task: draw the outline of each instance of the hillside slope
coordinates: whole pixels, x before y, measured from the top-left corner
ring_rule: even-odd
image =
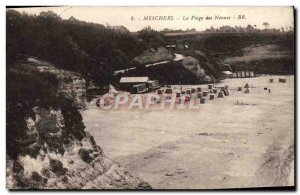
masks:
[[[257,44],[255,45],[251,45],[247,47],[242,49],[242,56],[237,56],[225,58],[223,62],[231,64],[234,69],[237,70],[250,69],[260,73],[287,74],[292,73],[294,68],[294,55],[292,50],[286,50],[281,46],[277,44]]]
[[[233,71],[238,70],[253,70],[258,73],[275,74],[293,74],[295,65],[294,42],[294,32],[286,32],[284,33],[210,33],[202,34],[196,37],[166,37],[167,43],[169,44],[180,43],[184,43],[188,45],[190,50],[199,50],[206,54],[207,59],[214,64],[217,63],[229,63],[232,65]],[[216,68],[218,73],[222,68]],[[183,53],[188,51],[179,51]]]

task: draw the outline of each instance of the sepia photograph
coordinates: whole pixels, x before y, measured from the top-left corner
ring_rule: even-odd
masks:
[[[142,6],[32,6],[20,7],[6,6],[6,185],[8,190],[207,190],[295,190],[296,183],[295,160],[296,101],[295,10],[294,6],[205,6]]]

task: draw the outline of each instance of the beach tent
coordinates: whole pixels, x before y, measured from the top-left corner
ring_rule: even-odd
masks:
[[[165,91],[166,94],[172,94],[173,92],[172,88],[167,88]]]
[[[238,87],[238,91],[242,91],[242,87]]]
[[[236,73],[235,71],[236,77],[237,78],[242,78],[242,72],[241,71],[237,71]]]
[[[246,88],[245,93],[250,93],[250,92],[249,88]]]
[[[163,92],[163,90],[162,89],[158,89],[157,92],[158,94],[162,94]]]
[[[245,75],[245,71],[241,71],[241,78],[243,78],[247,75]]]
[[[200,104],[204,104],[206,99],[203,97],[201,97],[200,100]]]
[[[191,93],[195,93],[196,91],[195,87],[194,89],[193,87],[191,90]]]
[[[186,97],[184,96],[180,96],[179,99],[179,104],[184,103],[186,101]]]
[[[197,87],[197,91],[200,92],[202,91],[201,87]]]
[[[206,91],[204,91],[202,95],[204,96],[204,97],[208,95],[208,92]]]
[[[223,91],[225,96],[228,96],[229,95],[229,91],[226,89]]]
[[[245,77],[250,77],[250,72],[249,71],[245,71]]]
[[[219,91],[218,96],[218,98],[223,98],[224,96],[224,95],[223,91]]]
[[[286,79],[279,78],[279,82],[286,83]]]
[[[245,85],[245,88],[249,88],[249,84],[247,82]]]
[[[212,100],[214,99],[214,94],[210,94],[209,99]]]
[[[213,89],[213,84],[209,84],[208,87],[208,89]]]
[[[202,97],[202,93],[200,92],[198,92],[197,97],[200,98]]]
[[[213,88],[213,93],[215,93],[216,94],[218,90],[215,88],[214,90]]]
[[[269,82],[272,83],[273,83],[273,79],[269,79]]]

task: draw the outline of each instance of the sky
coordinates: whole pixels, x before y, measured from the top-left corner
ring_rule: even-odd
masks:
[[[64,19],[68,19],[72,16],[79,20],[113,26],[116,25],[123,25],[131,31],[137,31],[149,25],[156,30],[161,30],[165,28],[173,29],[175,30],[180,29],[184,30],[194,28],[199,31],[204,30],[212,26],[215,28],[225,25],[233,26],[240,26],[255,25],[259,28],[264,29],[263,23],[266,22],[270,24],[269,28],[277,28],[294,26],[293,13],[293,7],[193,7],[154,7],[156,6],[148,7],[98,7],[94,6],[86,7],[47,7],[25,8],[16,8],[14,9],[20,12],[25,12],[29,14],[38,14],[43,11],[51,10],[59,15]],[[174,20],[145,20],[143,19],[148,16],[172,16]],[[215,18],[217,15],[221,17],[231,18],[229,19],[216,20]],[[244,15],[246,19],[238,19],[238,15]],[[212,17],[212,20],[205,20],[207,16]]]

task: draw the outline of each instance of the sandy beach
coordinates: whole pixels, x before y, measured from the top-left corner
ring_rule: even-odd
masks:
[[[215,85],[220,86],[229,85],[230,95],[223,98],[216,98],[200,105],[200,109],[196,111],[164,110],[112,110],[108,111],[102,110],[91,104],[89,109],[83,111],[82,114],[87,131],[93,135],[97,144],[101,146],[106,156],[118,162],[132,173],[146,181],[155,189],[176,189],[181,188],[204,189],[256,187],[277,186],[287,186],[294,185],[294,76],[269,76],[265,75],[261,77],[237,79],[227,79]],[[243,87],[247,82],[250,86],[250,93],[245,95],[244,91],[237,91],[238,85]],[[287,83],[279,83],[278,78],[287,78]],[[274,78],[274,83],[269,83],[270,78]],[[271,93],[263,89],[266,87],[271,90]]]

